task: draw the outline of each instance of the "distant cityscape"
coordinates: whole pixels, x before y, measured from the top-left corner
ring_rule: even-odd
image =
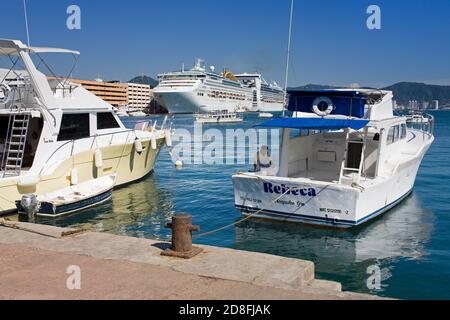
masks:
[[[450,103],[444,104],[440,104],[440,100],[424,101],[410,100],[406,105],[397,103],[398,102],[394,100],[394,109],[398,111],[411,112],[427,111],[432,110],[450,110]]]

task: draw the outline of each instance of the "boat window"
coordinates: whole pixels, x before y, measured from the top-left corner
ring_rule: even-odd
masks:
[[[398,125],[390,128],[387,139],[387,145],[389,145],[395,143],[399,141],[401,136],[401,132],[400,125]]]
[[[395,127],[391,127],[389,130],[387,138],[387,145],[389,145],[393,143],[394,143],[395,131]]]
[[[310,135],[310,131],[306,129],[291,129],[290,136],[291,140],[292,139],[299,137],[303,137],[308,136]],[[314,134],[313,132],[312,134]]]
[[[80,139],[90,137],[90,117],[89,112],[85,114],[63,114],[60,131],[58,137],[58,141],[64,141]]]
[[[394,129],[394,143],[398,141],[399,141],[400,137],[400,126],[395,126]]]
[[[110,112],[103,112],[101,113],[97,113],[97,130],[109,129],[120,128],[119,124],[112,113]]]
[[[401,127],[401,137],[402,141],[404,139],[406,139],[407,135],[407,128],[406,124],[402,124]]]

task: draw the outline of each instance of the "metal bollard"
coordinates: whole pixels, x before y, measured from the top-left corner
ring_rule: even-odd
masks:
[[[161,253],[163,256],[167,256],[180,258],[189,259],[197,255],[203,251],[203,249],[196,247],[192,247],[192,232],[195,231],[197,232],[201,230],[199,226],[192,226],[192,216],[185,214],[181,214],[179,215],[175,215],[172,219],[172,223],[167,223],[165,227],[172,229],[172,244],[171,248],[166,250]]]

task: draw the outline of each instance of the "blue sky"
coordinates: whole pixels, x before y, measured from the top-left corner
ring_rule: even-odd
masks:
[[[205,58],[208,65],[214,65],[219,69],[226,67],[236,72],[260,70],[267,80],[283,82],[289,10],[289,0],[131,0],[124,1],[88,0],[27,0],[32,45],[61,47],[80,50],[82,54],[75,75],[80,78],[95,78],[98,74],[106,80],[115,79],[125,81],[143,73],[155,77],[157,73],[180,69],[183,62],[190,67],[197,57]],[[400,81],[413,81],[450,85],[450,1],[444,0],[425,1],[421,0],[318,0],[312,1],[296,0],[295,5],[290,81],[290,85],[313,83],[347,85],[353,83],[382,87]],[[0,21],[0,38],[16,38],[26,40],[21,0],[12,0],[2,2],[2,17]],[[82,30],[70,32],[66,27],[66,9],[71,3],[81,6]],[[380,5],[382,12],[382,29],[375,31],[366,28],[366,8],[372,4]]]

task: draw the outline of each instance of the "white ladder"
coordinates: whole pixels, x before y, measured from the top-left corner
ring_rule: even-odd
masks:
[[[9,124],[8,133],[7,148],[4,154],[2,163],[3,175],[6,176],[17,176],[21,174],[22,167],[24,155],[25,153],[30,115],[25,115],[15,114],[11,116]]]
[[[340,179],[339,183],[341,184],[343,180],[344,175],[348,172],[358,173],[358,181],[357,181],[359,184],[364,169],[365,153],[367,141],[366,136],[367,138],[367,130],[365,130],[364,133],[364,137],[362,141],[350,141],[349,136],[350,136],[349,132],[347,132],[346,137],[346,144],[340,175]],[[349,148],[349,144],[362,144],[361,159],[358,169],[346,167],[347,165],[348,152]]]

